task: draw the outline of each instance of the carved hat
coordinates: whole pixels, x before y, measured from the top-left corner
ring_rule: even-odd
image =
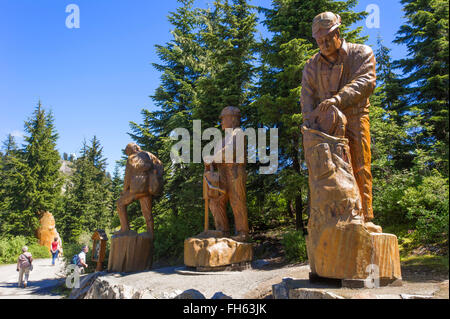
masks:
[[[125,153],[128,155],[134,152],[138,152],[142,150],[141,149],[136,143],[131,143],[127,144],[127,145],[125,149]]]
[[[313,19],[312,30],[312,34],[315,39],[319,38],[333,31],[341,25],[341,17],[337,14],[330,12],[324,12],[319,14]]]
[[[235,116],[240,118],[241,117],[241,113],[239,109],[239,108],[232,106],[226,106],[222,111],[220,115],[220,119],[221,119],[225,116]]]

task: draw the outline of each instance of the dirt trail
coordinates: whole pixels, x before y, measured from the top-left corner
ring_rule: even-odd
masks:
[[[125,285],[137,290],[148,289],[154,294],[192,289],[197,289],[207,298],[211,298],[213,294],[219,291],[234,298],[243,298],[258,299],[271,297],[272,285],[280,283],[284,277],[289,277],[299,279],[303,282],[305,287],[313,288],[308,282],[309,265],[293,265],[269,264],[257,269],[250,269],[240,272],[231,272],[198,275],[180,274],[177,267],[168,267],[156,269],[146,272],[120,275],[116,274],[106,274],[103,278],[113,285]],[[63,297],[52,291],[58,286],[65,283],[62,260],[58,262],[56,266],[51,266],[51,259],[39,259],[34,261],[34,269],[30,274],[29,285],[26,289],[17,286],[18,275],[15,264],[0,266],[0,299],[10,298],[33,299],[59,299]],[[327,290],[347,298],[355,294],[365,292],[378,295],[382,297],[401,293],[427,295],[437,298],[448,298],[448,276],[437,276],[430,272],[418,272],[423,275],[427,274],[430,278],[418,278],[416,272],[411,273],[405,268],[403,287],[387,287],[370,290],[357,290],[325,288]]]

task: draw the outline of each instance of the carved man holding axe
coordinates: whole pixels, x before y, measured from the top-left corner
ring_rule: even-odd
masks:
[[[220,116],[222,129],[233,129],[233,134],[223,140],[221,147],[217,149],[214,155],[205,162],[204,184],[205,214],[205,231],[208,231],[208,205],[211,210],[214,219],[216,230],[219,231],[221,236],[228,236],[230,230],[227,215],[227,204],[229,201],[233,211],[236,231],[237,235],[231,238],[237,241],[247,241],[249,238],[249,231],[247,214],[246,195],[246,176],[245,163],[237,163],[234,155],[232,163],[227,163],[225,160],[227,148],[232,148],[233,154],[236,153],[236,136],[235,129],[239,128],[240,122],[240,110],[236,107],[230,106],[223,109]]]

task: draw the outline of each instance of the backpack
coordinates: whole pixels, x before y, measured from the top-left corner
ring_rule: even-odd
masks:
[[[149,193],[154,196],[157,197],[161,196],[163,189],[163,180],[164,168],[162,162],[155,156],[149,152],[147,152],[150,156],[151,159],[153,163],[153,168],[149,173],[149,180],[148,185],[149,189]]]
[[[80,263],[80,258],[77,253],[76,255],[74,255],[71,261],[71,264],[77,265],[77,267]]]

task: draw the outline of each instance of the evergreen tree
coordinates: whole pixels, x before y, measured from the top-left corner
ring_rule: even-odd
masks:
[[[15,184],[14,173],[14,167],[12,164],[12,158],[17,155],[17,151],[18,149],[14,137],[10,134],[8,134],[7,138],[2,144],[2,148],[0,151],[0,180],[2,181],[0,184],[0,219],[2,223],[0,227],[0,234],[6,234],[10,232],[11,226],[8,222],[11,212],[12,201],[15,197],[13,190]]]
[[[56,148],[56,143],[58,136],[54,127],[52,113],[44,111],[40,100],[31,118],[25,122],[25,143],[23,148],[17,151],[16,156],[9,156],[9,176],[8,199],[10,206],[4,225],[4,230],[13,235],[33,236],[38,226],[40,214],[46,211],[53,212],[61,192],[62,180],[59,172],[60,164],[60,156]]]
[[[437,168],[448,177],[449,135],[449,119],[448,115],[449,101],[449,2],[444,0],[402,0],[403,10],[405,12],[406,24],[402,25],[394,42],[398,44],[405,44],[408,50],[408,56],[394,62],[394,66],[402,71],[403,76],[399,82],[404,91],[400,99],[397,111],[400,115],[413,115],[416,121],[409,129],[409,141],[411,145],[416,144],[420,147],[416,150],[416,156],[427,157],[425,164],[429,169]]]
[[[180,7],[169,15],[168,20],[175,27],[171,32],[174,38],[164,46],[156,45],[157,54],[163,63],[153,65],[161,73],[161,83],[152,98],[160,110],[152,112],[146,110],[142,111],[144,119],[142,124],[130,123],[133,133],[129,135],[144,149],[154,153],[165,164],[165,196],[162,200],[163,210],[177,215],[180,209],[187,210],[193,205],[199,208],[195,201],[186,199],[190,196],[197,197],[192,188],[195,175],[189,169],[194,164],[178,165],[171,165],[170,150],[175,141],[170,140],[169,134],[173,130],[180,127],[190,130],[192,135],[192,111],[197,101],[196,83],[200,75],[204,73],[207,65],[201,44],[200,36],[198,32],[200,23],[199,10],[192,8],[193,0],[180,0]],[[201,190],[200,186],[194,184],[194,189]]]
[[[13,155],[17,153],[18,147],[15,141],[14,135],[8,134],[6,139],[3,143],[3,149],[4,153],[3,156],[9,156]]]
[[[175,141],[170,140],[169,133],[176,128],[187,128],[192,135],[193,120],[202,120],[202,128],[218,127],[218,117],[222,108],[229,105],[239,106],[245,115],[249,105],[249,88],[251,84],[253,65],[254,33],[256,29],[256,18],[250,6],[244,0],[222,1],[215,1],[211,9],[192,9],[193,0],[179,0],[181,6],[169,16],[169,20],[174,27],[172,40],[164,46],[157,46],[157,52],[163,63],[154,66],[162,72],[161,85],[156,91],[152,98],[160,110],[153,112],[143,111],[144,119],[142,124],[131,123],[133,133],[129,135],[144,149],[155,153],[165,164],[165,178],[164,195],[154,206],[156,234],[155,243],[156,256],[163,249],[158,238],[164,238],[164,245],[169,245],[167,238],[174,238],[170,243],[180,249],[180,245],[176,241],[200,231],[203,218],[202,183],[203,163],[195,163],[171,164],[170,150]],[[174,217],[182,227],[178,229],[167,227],[175,222]]]
[[[111,227],[114,228],[120,226],[120,222],[118,217],[117,208],[117,201],[120,197],[120,195],[123,189],[123,179],[122,177],[119,169],[120,165],[118,162],[115,166],[111,182],[111,216],[113,216],[111,223]]]
[[[58,215],[56,219],[58,224],[58,228],[63,235],[65,240],[74,241],[84,232],[92,232],[98,229],[109,229],[112,217],[111,202],[111,182],[106,173],[105,168],[105,163],[106,159],[103,156],[100,142],[95,135],[89,145],[84,140],[80,155],[74,162],[74,172],[67,186],[67,190],[65,194],[63,209]]]
[[[288,207],[293,207],[295,211],[297,229],[304,227],[302,215],[304,210],[307,191],[307,181],[305,167],[301,151],[301,137],[300,126],[302,121],[299,100],[301,89],[301,80],[303,68],[308,59],[317,52],[317,44],[312,37],[311,24],[314,17],[321,12],[330,11],[339,14],[342,18],[341,34],[347,41],[361,43],[367,39],[359,35],[361,28],[349,30],[348,26],[362,19],[367,14],[363,12],[354,12],[350,10],[357,4],[354,0],[345,1],[315,0],[304,1],[296,0],[274,0],[271,8],[259,8],[265,15],[264,24],[273,35],[272,39],[264,39],[260,45],[261,65],[259,72],[260,82],[256,93],[257,97],[255,104],[258,110],[258,118],[261,122],[270,127],[279,127],[279,144],[281,173],[278,182],[279,187],[271,189],[285,195],[288,202]]]

